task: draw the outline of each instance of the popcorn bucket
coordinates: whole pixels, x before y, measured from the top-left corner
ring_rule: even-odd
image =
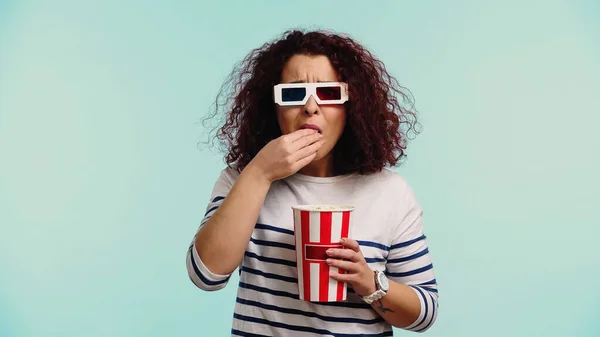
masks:
[[[301,205],[292,207],[294,218],[294,230],[297,260],[299,295],[299,299],[316,302],[329,302],[344,301],[347,296],[347,286],[345,282],[339,282],[329,277],[330,273],[345,272],[326,263],[326,250],[330,248],[341,248],[340,239],[348,237],[350,225],[350,214],[355,207],[320,205]]]

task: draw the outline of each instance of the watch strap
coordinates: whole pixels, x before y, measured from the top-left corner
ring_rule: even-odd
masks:
[[[366,296],[362,296],[363,301],[364,301],[369,304],[381,298],[385,295],[386,295],[386,291],[382,290],[378,278],[380,271],[376,270],[375,272],[374,270],[374,277],[375,283],[377,290],[371,294]]]
[[[362,300],[368,304],[372,304],[371,303],[380,299],[387,293],[380,289],[378,289],[373,293],[369,295],[365,296],[362,297]]]

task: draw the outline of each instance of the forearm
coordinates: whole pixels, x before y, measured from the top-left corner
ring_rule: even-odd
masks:
[[[435,310],[432,306],[428,312],[427,302],[421,302],[427,300],[422,290],[387,278],[389,286],[385,295],[380,299],[371,303],[372,308],[391,325],[400,328],[418,331],[423,331],[427,328],[421,326],[426,318],[429,326],[433,322]],[[379,282],[381,275],[371,269],[362,254],[359,243],[352,239],[343,238],[341,242],[345,249],[328,249],[326,253],[331,257],[326,260],[328,264],[348,272],[344,273],[334,272],[329,276],[338,281],[349,283],[357,295],[364,297],[376,292],[379,285],[386,284]],[[435,305],[433,297],[430,293],[431,306]],[[391,273],[390,276],[402,275]],[[420,292],[418,296],[416,291]]]
[[[212,272],[223,275],[230,274],[240,263],[250,238],[271,183],[268,179],[264,178],[252,165],[248,165],[241,173],[238,179],[221,205],[207,222],[200,229],[195,240],[195,246],[199,256],[206,267]]]
[[[389,280],[389,288],[387,294],[379,300],[373,302],[371,305],[379,314],[383,318],[391,325],[400,328],[407,327],[417,320],[421,312],[421,306],[420,301],[415,291],[408,286],[400,283]]]

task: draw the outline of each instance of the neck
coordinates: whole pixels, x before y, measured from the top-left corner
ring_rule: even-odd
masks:
[[[333,157],[331,153],[326,156],[318,160],[314,160],[303,168],[299,170],[299,173],[305,175],[319,177],[330,177],[335,175],[333,164]]]

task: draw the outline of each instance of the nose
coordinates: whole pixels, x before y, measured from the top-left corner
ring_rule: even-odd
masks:
[[[309,115],[315,115],[319,113],[319,106],[314,98],[311,95],[304,106],[304,110],[305,114]]]

